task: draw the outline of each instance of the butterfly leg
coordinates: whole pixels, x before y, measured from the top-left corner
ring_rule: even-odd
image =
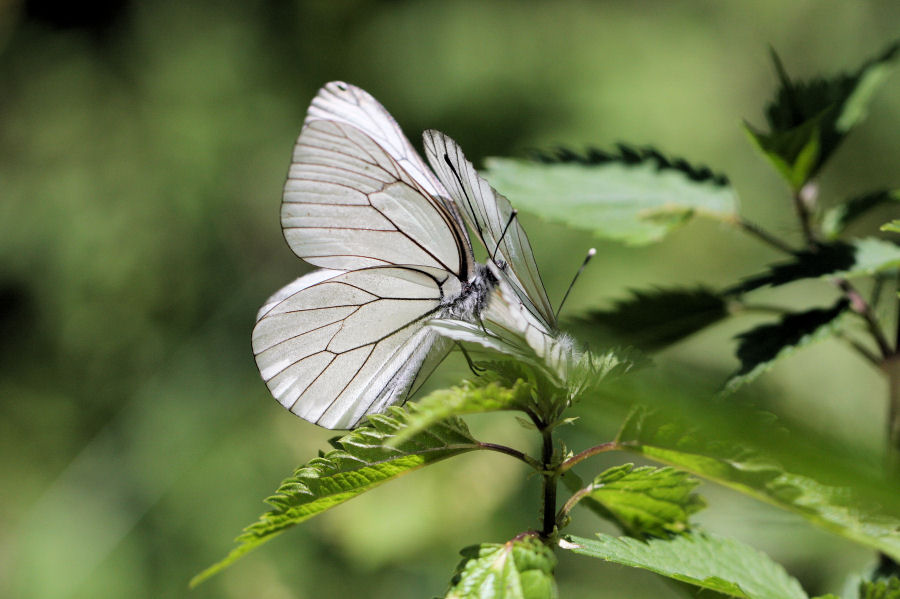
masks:
[[[471,358],[468,352],[465,348],[461,343],[457,342],[457,344],[461,351],[470,369],[475,376],[480,376],[487,369],[477,366]]]

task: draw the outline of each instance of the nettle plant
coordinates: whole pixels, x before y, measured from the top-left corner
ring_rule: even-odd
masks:
[[[900,205],[900,191],[865,191],[826,211],[819,208],[816,179],[847,134],[863,119],[866,106],[900,50],[897,44],[849,74],[803,82],[790,79],[775,55],[779,87],[766,112],[768,132],[745,125],[749,138],[786,182],[803,241],[797,246],[736,214],[736,194],[725,177],[649,149],[542,153],[530,160],[490,159],[486,178],[522,210],[634,245],[654,242],[695,216],[726,223],[785,254],[783,260],[720,291],[709,288],[654,288],[571,320],[580,337],[624,339],[642,351],[586,350],[558,331],[516,214],[471,167],[451,139],[426,131],[426,153],[435,173],[425,167],[385,110],[363,91],[338,81],[325,87],[314,101],[296,149],[281,214],[287,239],[296,254],[325,269],[301,278],[274,296],[260,312],[253,343],[260,369],[274,395],[295,413],[326,426],[353,429],[330,442],[334,447],[297,469],[267,501],[273,508],[244,530],[231,554],[193,579],[199,583],[283,531],[408,472],[472,451],[500,452],[527,464],[541,479],[540,520],[505,540],[466,548],[445,597],[555,598],[555,554],[567,551],[652,572],[708,594],[762,599],[807,598],[801,584],[767,556],[744,543],[692,526],[690,517],[706,505],[694,490],[702,478],[801,516],[810,523],[878,552],[880,566],[864,576],[852,595],[865,599],[900,597],[900,521],[862,504],[877,499],[881,510],[897,508],[896,471],[862,473],[815,433],[755,408],[735,393],[782,358],[829,336],[842,340],[879,368],[889,382],[888,454],[900,454],[900,355],[897,337],[885,325],[897,325],[900,220],[892,220],[868,237],[846,237],[846,228],[864,215]],[[833,282],[834,305],[800,310],[767,306],[778,318],[738,335],[739,368],[716,392],[703,395],[670,386],[642,394],[630,382],[653,368],[643,356],[754,306],[753,291],[815,278]],[[556,435],[559,425],[574,424],[568,410],[576,403],[610,401],[624,411],[619,435],[586,448],[567,448]],[[439,264],[430,268],[424,256],[413,267],[341,261],[321,249],[329,244],[368,249],[374,229],[385,235],[403,232]],[[462,417],[496,411],[510,411],[541,440],[535,454],[474,438]],[[328,404],[306,394],[319,378],[332,376],[327,365],[312,367],[306,357],[340,357],[342,333],[369,352],[354,372],[364,372],[371,359],[378,362],[363,386],[353,377],[320,389]],[[453,346],[462,349],[476,377],[403,405],[406,396],[435,365],[425,355],[442,357]],[[582,538],[566,533],[576,504],[619,527],[621,534]],[[417,237],[436,213],[459,249],[447,257]],[[802,454],[811,455],[845,486],[831,486],[784,464]],[[605,452],[622,452],[662,466],[639,466],[626,462],[598,473],[589,460]],[[354,329],[353,314],[399,318],[402,325],[369,325],[377,331]],[[415,346],[397,364],[378,354],[382,341],[399,336],[399,349]],[[392,294],[400,283],[431,289],[414,296],[422,305],[407,313],[405,292]],[[489,254],[485,265],[474,264],[463,221]],[[351,173],[353,190],[327,195],[328,185],[347,185],[329,169],[337,165]],[[304,334],[334,325],[325,342],[308,341]],[[324,321],[300,319],[324,310],[339,312]],[[419,209],[398,208],[411,189]],[[350,222],[361,222],[349,238],[335,241]],[[381,229],[364,220],[376,213],[387,220]],[[307,368],[285,379],[286,363]],[[293,349],[272,355],[272,347],[294,342]]]

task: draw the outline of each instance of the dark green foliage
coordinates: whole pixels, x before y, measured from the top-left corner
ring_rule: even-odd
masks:
[[[767,272],[744,279],[741,283],[728,290],[729,293],[745,293],[766,286],[777,286],[803,279],[820,277],[849,270],[855,265],[856,248],[851,244],[839,242],[817,245],[815,249],[796,252],[792,260],[771,265]]]
[[[812,249],[795,252],[793,260],[772,264],[767,272],[748,278],[724,292],[730,294],[745,293],[766,286],[777,286],[804,279],[833,276],[855,277],[895,269],[900,265],[900,246],[872,237],[846,242],[819,243]]]
[[[850,224],[870,211],[883,206],[895,205],[900,206],[900,190],[880,190],[854,197],[826,212],[822,220],[822,229],[827,237],[834,238],[840,235]]]
[[[630,298],[616,301],[611,309],[591,311],[586,317],[573,318],[569,327],[579,337],[604,344],[611,341],[627,345],[632,345],[648,351],[661,349],[726,318],[729,314],[726,299],[707,287],[699,286],[691,288],[657,288],[649,290],[633,290]]]
[[[866,62],[855,72],[827,78],[818,78],[807,81],[795,81],[790,78],[776,53],[771,52],[780,83],[775,99],[766,107],[766,119],[770,130],[765,133],[746,124],[746,129],[759,148],[785,178],[794,190],[798,190],[808,181],[816,175],[850,130],[864,118],[868,103],[877,87],[885,77],[900,48],[900,44],[894,43],[877,57]]]
[[[900,599],[900,578],[892,577],[891,578],[874,581],[864,581],[860,584],[859,591],[859,599]]]
[[[831,307],[824,309],[814,309],[785,315],[777,323],[762,325],[737,336],[739,343],[736,353],[741,364],[738,370],[729,380],[727,384],[728,390],[734,390],[739,386],[751,381],[768,369],[778,359],[788,356],[798,349],[824,338],[834,333],[836,329],[835,320],[846,311],[849,305],[848,300],[842,299]]]

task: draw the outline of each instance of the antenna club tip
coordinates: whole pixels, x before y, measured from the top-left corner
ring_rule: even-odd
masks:
[[[596,253],[596,249],[594,248],[590,248],[588,252],[588,256],[591,257],[593,257]]]

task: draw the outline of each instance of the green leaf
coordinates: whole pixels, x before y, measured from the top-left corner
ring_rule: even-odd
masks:
[[[664,537],[687,530],[689,516],[706,506],[703,500],[693,491],[700,481],[671,467],[657,468],[647,466],[635,468],[633,464],[624,464],[609,469],[594,479],[589,497],[603,507],[609,518],[614,521],[630,536],[640,537],[649,536]]]
[[[881,226],[879,230],[900,233],[900,218],[892,221]]]
[[[793,129],[786,131],[774,131],[766,134],[754,128],[748,123],[744,123],[744,129],[756,147],[770,162],[794,190],[799,190],[812,176],[820,157],[820,135],[822,114]]]
[[[771,265],[767,272],[746,279],[724,293],[745,293],[768,285],[777,286],[808,278],[833,277],[839,276],[849,278],[860,276],[870,276],[878,273],[897,269],[900,265],[900,246],[874,237],[853,240],[851,243],[837,242],[817,245],[814,249],[796,252],[792,260]]]
[[[508,387],[513,386],[518,378],[527,381],[535,388],[542,407],[549,403],[557,403],[561,408],[578,400],[595,389],[606,380],[629,371],[641,359],[637,352],[623,352],[611,351],[601,354],[578,351],[569,335],[561,334],[552,337],[538,336],[539,344],[543,350],[540,354],[524,336],[514,331],[485,320],[482,325],[447,319],[440,319],[429,323],[430,327],[442,335],[459,342],[474,343],[505,356],[514,357],[515,361],[495,361],[486,363],[495,374],[489,376]]]
[[[487,159],[487,178],[499,192],[509,197],[516,206],[549,220],[592,231],[599,237],[621,241],[631,245],[642,245],[656,242],[695,215],[709,216],[718,220],[731,220],[736,212],[737,195],[724,176],[713,174],[709,169],[692,167],[682,160],[669,160],[653,149],[633,149],[620,145],[618,154],[608,154],[593,150],[582,156],[563,150],[554,155],[540,154],[535,161],[500,158]]]
[[[451,583],[446,599],[556,599],[558,595],[553,574],[557,561],[552,551],[533,534],[523,534],[504,544],[485,544],[469,547],[462,551],[463,558]]]
[[[388,445],[394,447],[400,445],[408,439],[449,418],[462,415],[509,410],[525,410],[533,405],[534,386],[521,379],[517,379],[511,387],[505,387],[494,381],[478,386],[466,380],[462,385],[435,391],[414,403],[408,405],[408,415],[405,427],[399,430],[395,436],[389,440]]]
[[[705,287],[698,286],[691,288],[658,288],[644,291],[634,290],[630,298],[617,301],[611,309],[591,312],[587,316],[572,319],[571,329],[577,331],[579,337],[607,342],[611,339],[626,345],[632,345],[645,350],[656,350],[661,349],[726,318],[729,314],[727,303],[724,297]]]
[[[726,392],[732,392],[741,386],[752,381],[771,368],[776,361],[789,356],[804,347],[833,335],[838,329],[838,319],[849,307],[847,300],[841,299],[832,308],[816,309],[784,315],[777,323],[759,326],[736,337],[740,341],[736,352],[741,364],[736,373],[730,377],[725,386]]]
[[[900,202],[900,190],[880,190],[855,197],[827,211],[822,220],[822,229],[824,234],[831,239],[837,238],[850,224],[868,212],[879,207],[894,204]]]
[[[892,63],[900,50],[900,44],[894,43],[879,56],[866,62],[853,73],[838,75],[827,79],[819,78],[804,82],[791,80],[774,50],[772,55],[780,85],[775,98],[766,108],[766,118],[770,130],[764,133],[746,124],[746,129],[757,146],[794,189],[798,190],[818,172],[854,126],[863,120],[869,103],[874,93],[893,67]]]
[[[627,537],[618,538],[599,533],[596,540],[570,536],[563,537],[559,545],[576,553],[632,567],[648,570],[667,577],[735,597],[750,599],[806,599],[807,595],[796,580],[788,575],[781,566],[759,551],[737,541],[706,533],[693,532],[674,536],[670,539],[653,539],[645,541]]]
[[[236,540],[237,545],[224,559],[208,568],[193,578],[190,586],[195,586],[230,565],[243,555],[291,527],[355,497],[383,483],[434,462],[480,448],[478,442],[472,437],[464,423],[458,419],[444,421],[394,447],[388,445],[392,437],[406,425],[409,416],[403,408],[391,407],[387,413],[370,415],[366,424],[331,442],[334,449],[297,469],[292,476],[282,482],[275,495],[266,500],[273,508],[244,530]]]
[[[755,458],[727,459],[684,450],[678,446],[691,443],[676,439],[666,444],[678,447],[674,449],[668,446],[652,445],[639,439],[644,433],[639,420],[631,420],[624,428],[619,439],[625,449],[666,465],[670,465],[788,511],[798,514],[813,524],[831,532],[884,553],[900,561],[900,520],[865,509],[856,502],[851,492],[846,488],[826,486],[806,476],[787,472],[775,464]]]
[[[859,595],[859,599],[900,599],[900,580],[896,577],[892,577],[888,579],[873,581],[864,581],[860,584]]]

